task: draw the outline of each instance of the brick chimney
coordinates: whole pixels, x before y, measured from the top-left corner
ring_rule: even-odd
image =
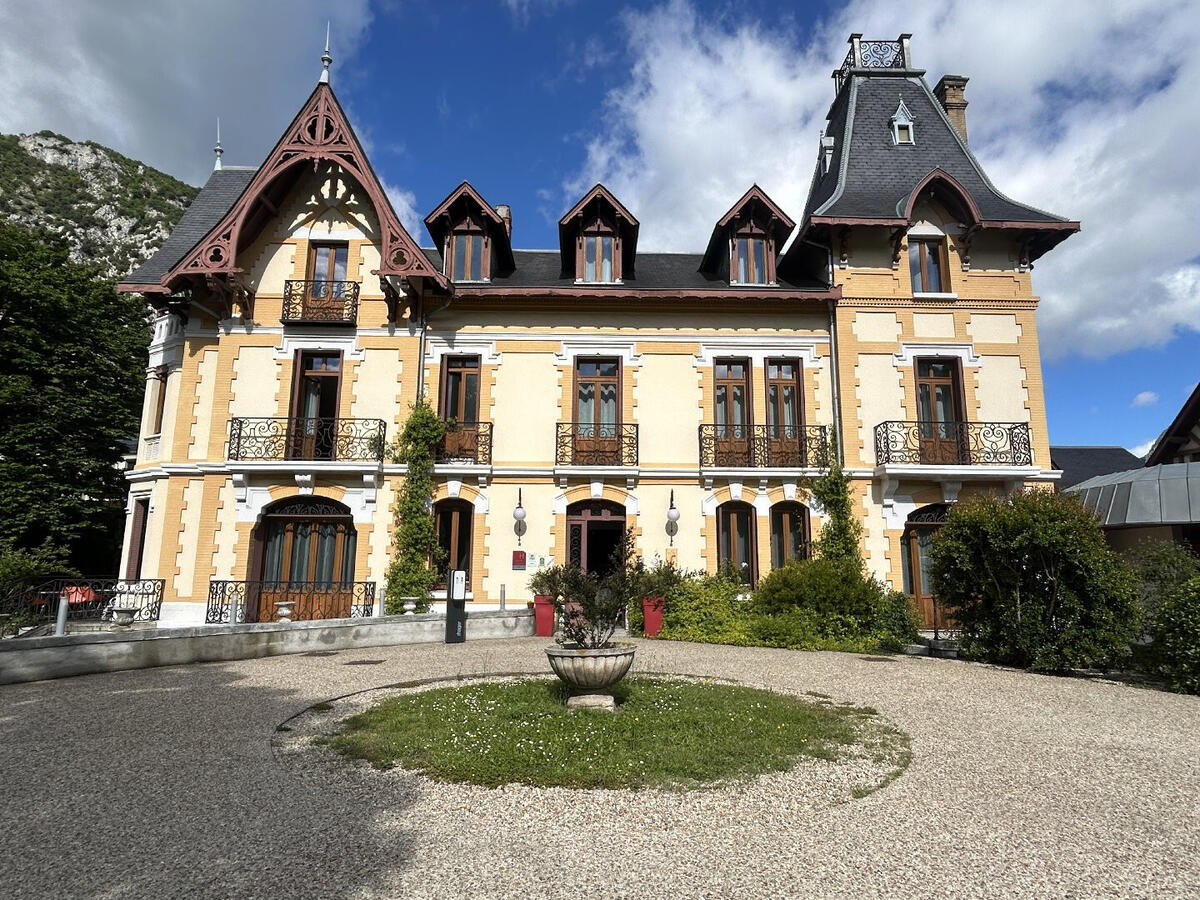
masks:
[[[503,221],[508,235],[511,239],[512,227],[512,220],[511,207],[506,204],[502,204],[495,207],[496,212]]]
[[[966,109],[968,102],[965,98],[964,93],[968,78],[964,76],[947,74],[942,77],[934,88],[934,94],[946,112],[951,123],[963,140],[967,141]]]

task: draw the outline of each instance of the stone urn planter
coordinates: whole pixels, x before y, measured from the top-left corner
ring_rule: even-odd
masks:
[[[295,600],[276,601],[275,606],[277,617],[277,621],[283,623],[290,623],[295,610]]]
[[[611,647],[598,649],[582,649],[571,645],[547,647],[546,652],[552,671],[576,693],[587,694],[602,693],[625,677],[632,665],[636,648],[634,644],[617,644]]]
[[[113,628],[120,630],[127,630],[131,628],[138,613],[138,607],[113,607],[112,612]]]

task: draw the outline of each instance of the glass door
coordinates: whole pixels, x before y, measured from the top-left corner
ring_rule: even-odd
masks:
[[[619,362],[615,360],[579,360],[576,369],[576,400],[575,463],[581,465],[619,465],[621,458],[620,449]]]
[[[957,364],[955,360],[919,359],[917,365],[918,438],[920,443],[920,459],[923,464],[970,464],[969,453],[964,441],[965,429],[961,421],[960,411],[962,407]]]
[[[752,462],[748,406],[749,402],[749,363],[744,360],[716,360],[714,366],[714,390],[716,445],[716,465],[721,466],[751,466]]]
[[[767,446],[769,466],[800,467],[807,465],[806,455],[801,426],[802,414],[800,387],[801,366],[797,360],[776,360],[767,360],[766,370],[767,380]]]
[[[478,459],[478,416],[479,402],[480,360],[478,356],[446,358],[441,402],[442,406],[441,413],[443,420],[450,424],[444,442],[444,456],[453,459]]]
[[[317,318],[340,318],[340,312],[344,302],[347,274],[348,244],[311,244],[310,248],[308,281],[309,285],[305,305],[306,318],[310,316]]]
[[[298,358],[293,410],[288,430],[288,459],[329,460],[336,458],[338,425],[338,398],[340,383],[340,354],[301,352]]]

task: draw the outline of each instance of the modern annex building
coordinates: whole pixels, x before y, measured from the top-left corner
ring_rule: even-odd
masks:
[[[556,560],[601,567],[623,529],[633,529],[641,553],[710,572],[732,564],[750,585],[773,567],[805,554],[822,517],[803,487],[831,445],[839,448],[858,495],[869,567],[928,608],[924,551],[948,504],[977,491],[1010,491],[1056,478],[1049,455],[1031,276],[1032,263],[1080,226],[1001,195],[968,149],[963,76],[945,76],[932,90],[911,61],[909,40],[864,41],[857,34],[839,71],[805,209],[797,221],[753,185],[716,222],[695,222],[696,254],[639,252],[638,215],[599,184],[563,213],[554,251],[516,249],[512,214],[463,181],[426,217],[430,249],[401,226],[328,82],[328,68],[264,162],[253,168],[218,166],[167,242],[119,288],[144,295],[157,311],[136,465],[131,470],[124,575],[166,578],[165,621],[228,621],[231,601],[249,619],[270,619],[279,591],[289,590],[300,617],[366,615],[383,589],[395,495],[406,471],[386,454],[415,399],[424,394],[451,425],[435,467],[437,525],[451,567],[467,569],[472,602],[526,601],[531,571]]]

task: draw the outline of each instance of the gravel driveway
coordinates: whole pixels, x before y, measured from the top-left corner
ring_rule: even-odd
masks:
[[[434,785],[422,779],[322,778],[285,769],[271,751],[276,725],[314,702],[405,680],[504,671],[546,671],[538,638],[369,649],[110,674],[0,687],[0,855],[4,897],[466,897],[1125,896],[1194,897],[1200,894],[1200,699],[945,661],[641,642],[636,669],[719,676],[873,706],[912,735],[913,761],[896,783],[863,799],[829,805],[781,795],[776,806],[757,784],[738,791],[675,795],[472,788]]]

